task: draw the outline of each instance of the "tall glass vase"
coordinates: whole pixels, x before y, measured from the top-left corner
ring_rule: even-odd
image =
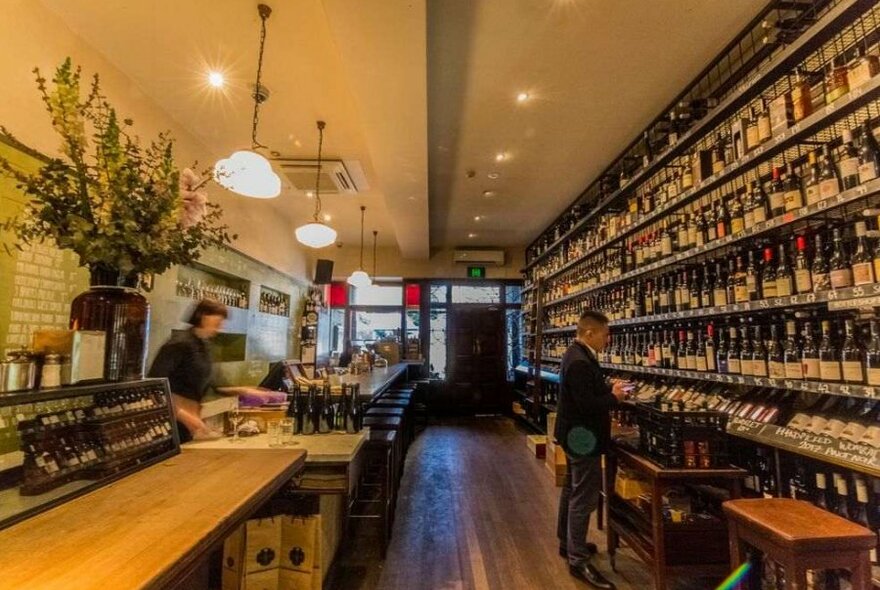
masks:
[[[122,381],[142,379],[145,373],[145,365],[149,332],[150,306],[145,297],[136,289],[137,275],[133,273],[125,275],[116,269],[102,265],[90,266],[90,288],[76,297],[71,304],[70,329],[103,331],[106,335],[104,378],[110,381]]]

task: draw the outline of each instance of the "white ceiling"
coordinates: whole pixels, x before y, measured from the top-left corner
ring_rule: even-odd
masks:
[[[397,245],[403,257],[426,258],[430,250],[463,245],[524,246],[554,219],[764,5],[767,0],[711,1],[699,0],[400,0],[274,0],[269,26],[263,80],[273,94],[262,110],[259,139],[271,149],[293,157],[315,157],[317,119],[327,120],[324,155],[360,161],[371,190],[356,196],[328,196],[324,205],[345,244],[359,241],[359,205],[367,205],[367,231],[378,228],[382,245]],[[122,70],[140,89],[203,143],[212,159],[249,145],[252,103],[249,96],[254,77],[259,26],[255,0],[41,0],[77,34]],[[310,217],[312,204],[305,195],[287,190],[267,208],[267,214],[286,216],[293,227]],[[223,69],[230,83],[224,95],[208,88],[204,81],[209,68]],[[532,99],[519,105],[514,96],[526,90]],[[493,159],[502,150],[509,159],[499,164]],[[497,181],[486,178],[489,171],[501,174]],[[496,197],[482,197],[484,190],[497,191]]]

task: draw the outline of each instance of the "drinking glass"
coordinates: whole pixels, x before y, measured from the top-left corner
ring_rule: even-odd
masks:
[[[239,425],[243,422],[244,418],[240,413],[238,403],[236,403],[231,415],[230,420],[233,425],[233,439],[230,441],[234,444],[241,442],[239,435]]]
[[[284,419],[280,421],[281,444],[288,446],[292,446],[297,444],[294,440],[294,423],[292,419]]]
[[[274,420],[267,422],[267,427],[268,443],[270,447],[277,447],[282,445],[282,427],[280,421]]]

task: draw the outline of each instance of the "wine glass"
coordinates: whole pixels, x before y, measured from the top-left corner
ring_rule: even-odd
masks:
[[[244,416],[241,415],[238,402],[237,401],[234,407],[231,415],[230,420],[233,425],[233,438],[231,442],[235,444],[240,442],[239,433],[239,427],[243,420],[244,420]]]

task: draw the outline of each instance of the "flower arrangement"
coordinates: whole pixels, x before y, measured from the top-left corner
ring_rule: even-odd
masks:
[[[218,204],[208,203],[201,178],[190,169],[178,170],[172,156],[173,140],[168,133],[161,133],[145,147],[131,131],[132,120],[120,118],[101,91],[99,77],[94,75],[88,94],[84,97],[81,87],[81,68],[74,67],[69,57],[56,70],[50,85],[38,68],[34,69],[37,85],[55,130],[61,138],[62,157],[51,159],[35,173],[27,174],[0,157],[0,171],[16,179],[19,187],[30,199],[21,215],[4,221],[0,226],[17,236],[16,246],[51,240],[60,248],[73,250],[79,257],[81,265],[116,272],[121,276],[163,272],[173,265],[185,264],[197,259],[204,248],[228,244],[238,236],[229,236],[228,228],[220,223],[222,212]],[[14,139],[3,126],[0,131]]]

